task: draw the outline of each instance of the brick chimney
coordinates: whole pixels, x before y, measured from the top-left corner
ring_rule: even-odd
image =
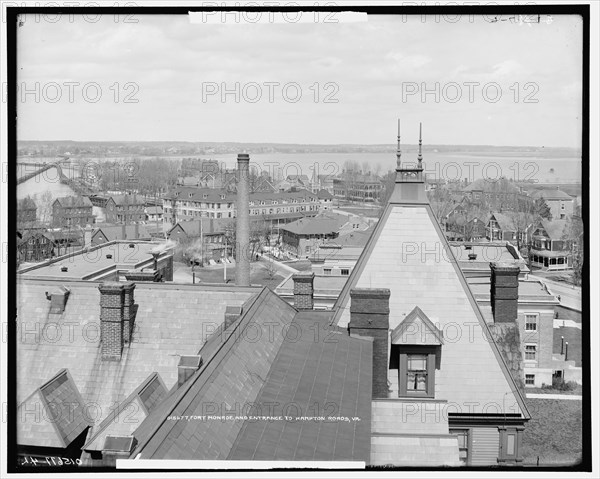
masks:
[[[492,311],[495,323],[510,322],[516,322],[518,313],[518,278],[520,271],[520,266],[509,263],[494,263],[490,263],[491,273],[491,303]]]
[[[113,361],[120,361],[124,343],[124,313],[125,295],[123,283],[115,282],[105,282],[98,287],[100,291],[100,330],[101,356],[102,360]]]
[[[294,290],[294,305],[297,310],[312,310],[314,306],[314,280],[315,274],[312,272],[301,272],[292,275]]]
[[[249,212],[249,155],[244,153],[239,153],[237,159],[238,166],[237,171],[237,196],[236,231],[237,238],[236,253],[236,270],[235,277],[236,285],[241,286],[250,286],[250,223]]]
[[[389,307],[390,289],[352,289],[350,293],[351,298],[349,331],[351,335],[373,337],[373,372],[372,376],[373,386],[372,390],[373,398],[387,398],[389,390],[388,385],[388,363]]]
[[[134,297],[135,283],[131,282],[123,283],[124,299],[123,319],[124,325],[123,327],[124,343],[130,343],[134,327],[135,317],[137,309],[137,305],[135,305]]]
[[[178,364],[178,388],[182,386],[203,364],[203,358],[199,355],[185,355],[181,356]]]

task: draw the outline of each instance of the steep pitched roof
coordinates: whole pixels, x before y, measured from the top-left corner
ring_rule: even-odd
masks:
[[[202,218],[198,220],[180,221],[170,229],[167,233],[168,236],[178,228],[181,228],[186,235],[190,237],[199,237],[201,230],[203,234],[216,234],[225,232],[228,226],[232,224],[233,220],[228,218]]]
[[[348,336],[346,332],[333,330],[314,336],[315,321],[309,317],[302,320],[298,314],[293,323],[298,334],[298,341],[283,343],[255,404],[264,414],[277,417],[290,416],[298,420],[277,420],[245,421],[228,458],[232,460],[267,460],[364,461],[368,463],[370,458],[370,446],[372,378],[372,342]],[[342,421],[333,420],[318,421],[319,415],[331,418],[344,417]]]
[[[24,333],[17,336],[17,402],[21,403],[60,369],[67,368],[84,401],[97,405],[99,415],[93,424],[97,426],[110,414],[112,405],[122,403],[153,371],[161,375],[168,389],[177,383],[178,355],[195,355],[216,326],[223,322],[226,306],[240,306],[255,297],[259,290],[255,288],[205,286],[162,283],[137,283],[135,291],[135,302],[138,306],[132,342],[125,346],[120,361],[102,361],[99,348],[100,295],[97,282],[36,279],[20,275],[17,279],[17,330]],[[50,314],[51,303],[46,298],[45,291],[51,291],[61,284],[71,291],[63,314]]]
[[[348,325],[350,318],[350,290],[354,288],[387,288],[391,289],[390,304],[390,328],[395,328],[417,305],[443,333],[446,341],[443,347],[441,370],[436,375],[436,397],[447,400],[470,412],[482,413],[486,404],[503,404],[506,409],[529,417],[526,405],[497,346],[493,340],[487,324],[427,200],[423,200],[422,184],[397,179],[396,187],[382,216],[336,303],[332,323],[342,327]],[[475,396],[478,404],[471,410],[469,405]]]
[[[242,316],[228,330],[219,329],[211,336],[211,340],[200,352],[204,361],[200,369],[180,388],[172,393],[163,406],[148,418],[134,434],[140,443],[132,455],[141,454],[141,458],[226,459],[242,426],[242,420],[222,421],[218,420],[188,420],[187,417],[213,415],[222,416],[232,412],[239,416],[243,415],[241,407],[255,402],[284,339],[283,328],[289,327],[296,313],[295,309],[279,298],[267,288],[263,288],[256,300],[249,307],[245,307]]]
[[[567,220],[541,220],[540,225],[550,239],[554,241],[562,240],[567,224]]]
[[[61,206],[66,208],[83,207],[91,207],[93,206],[89,198],[84,196],[69,196],[63,197],[56,198],[55,202],[58,202]]]
[[[440,345],[444,344],[443,336],[443,332],[438,329],[418,306],[415,307],[396,327],[392,332],[391,337],[392,344],[409,345]]]
[[[493,218],[496,220],[499,226],[502,231],[506,231],[515,232],[516,229],[512,220],[509,216],[501,213],[493,213],[488,220],[488,221]]]
[[[143,197],[135,195],[115,195],[110,197],[115,203],[118,206],[131,205],[129,206],[138,205],[144,205],[145,201]]]
[[[181,388],[172,390],[170,395],[140,426],[134,433],[139,442],[131,457],[174,459],[225,459],[368,460],[370,447],[371,341],[350,337],[341,330],[324,328],[328,319],[315,312],[299,313],[265,287],[255,302],[228,329],[218,328],[200,352],[205,362],[200,368]],[[319,421],[318,416],[347,416],[349,421]],[[284,415],[311,419],[286,421]],[[351,417],[360,417],[361,421],[350,422]],[[320,409],[310,409],[317,402]],[[247,419],[242,416],[256,416]]]
[[[108,241],[130,239],[150,239],[151,237],[146,228],[145,225],[122,225],[102,226],[96,229],[92,234],[92,238],[102,234]],[[137,234],[135,233],[137,228]]]

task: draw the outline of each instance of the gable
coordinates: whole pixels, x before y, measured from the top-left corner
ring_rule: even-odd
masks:
[[[479,413],[504,411],[529,416],[525,404],[496,345],[491,338],[489,329],[429,205],[406,205],[393,203],[388,205],[372,236],[335,305],[334,323],[342,327],[348,326],[350,318],[350,288],[389,288],[391,292],[390,301],[390,328],[394,329],[418,306],[443,334],[442,359],[441,369],[436,376],[436,396],[455,404],[462,410]],[[477,404],[472,406],[473,398],[477,398]]]
[[[397,345],[423,345],[438,346],[444,344],[443,337],[443,332],[436,327],[417,305],[398,325],[391,333],[391,343]]]

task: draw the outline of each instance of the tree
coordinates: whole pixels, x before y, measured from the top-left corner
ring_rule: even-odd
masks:
[[[517,249],[521,252],[522,249],[529,246],[529,241],[528,234],[531,227],[540,220],[540,216],[529,212],[509,212],[507,214],[511,220],[515,228],[517,241]]]
[[[52,207],[54,200],[52,193],[48,189],[38,196],[37,193],[34,197],[34,201],[38,207],[38,214],[40,221],[44,224],[49,224],[52,219]]]
[[[584,226],[579,210],[574,215],[567,217],[564,231],[561,239],[563,240],[563,246],[565,250],[570,250],[572,257],[572,266],[573,270],[572,277],[575,284],[581,285],[583,278],[583,270],[585,261],[584,254]]]
[[[429,201],[433,212],[439,223],[442,224],[444,219],[456,206],[456,204],[452,197],[451,191],[445,186],[440,186],[428,192]]]

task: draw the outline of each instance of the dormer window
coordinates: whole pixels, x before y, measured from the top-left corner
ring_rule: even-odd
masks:
[[[443,344],[443,336],[441,331],[434,325],[420,308],[415,307],[391,333],[391,340],[392,346],[390,358],[390,369],[397,369],[398,382],[396,387],[392,387],[393,392],[397,391],[398,397],[435,397],[435,371],[440,368],[441,356],[441,348]]]

